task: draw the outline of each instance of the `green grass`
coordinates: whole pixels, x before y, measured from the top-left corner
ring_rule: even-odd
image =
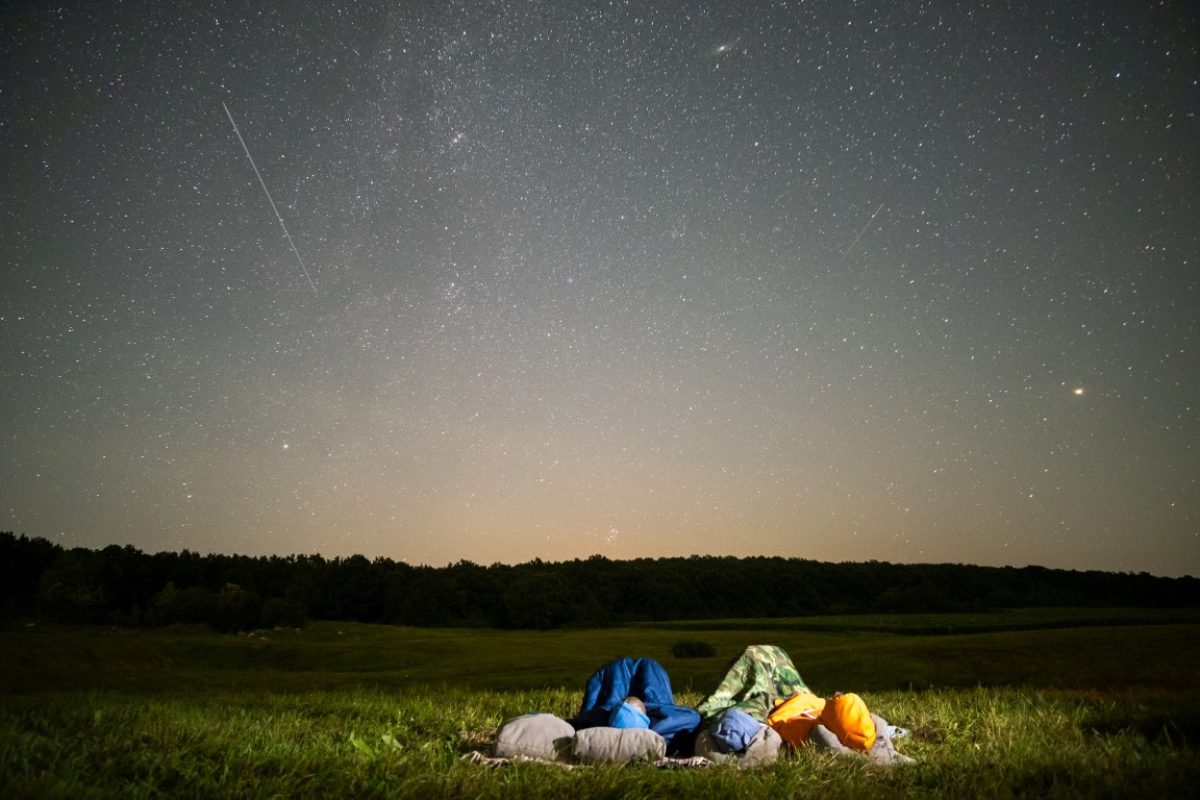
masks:
[[[1200,620],[1194,611],[1188,623],[1175,612],[1138,612],[1139,624],[1098,625],[1091,611],[1080,612],[1080,626],[1065,627],[1071,618],[1066,610],[1049,610],[1044,630],[1029,629],[1037,615],[1021,611],[1015,626],[1004,626],[1013,616],[998,613],[990,633],[918,634],[880,632],[883,628],[912,630],[946,615],[770,620],[770,628],[747,628],[744,621],[692,624],[682,632],[672,625],[655,624],[595,630],[519,631],[424,629],[333,623],[248,635],[220,635],[195,627],[151,631],[103,628],[17,628],[0,631],[0,681],[7,691],[123,688],[134,684],[142,691],[175,692],[181,683],[214,688],[239,688],[258,682],[267,689],[295,691],[348,686],[406,687],[443,683],[498,690],[580,686],[597,665],[622,655],[650,656],[664,663],[677,689],[711,690],[746,644],[761,642],[780,644],[791,654],[805,680],[818,689],[910,689],[1015,685],[1075,689],[1135,684],[1142,688],[1181,688],[1194,684],[1200,662]],[[686,637],[714,644],[716,656],[697,659],[675,659],[672,644]],[[1115,624],[1133,617],[1109,611]],[[970,615],[970,625],[979,625],[981,615]],[[848,631],[832,622],[844,620]]]
[[[0,790],[5,797],[764,797],[1108,797],[1185,796],[1200,780],[1200,688],[1197,684],[1200,624],[1168,614],[1114,615],[1106,628],[1081,611],[1077,627],[1066,610],[1045,613],[1043,629],[1030,629],[1036,614],[1013,626],[1000,614],[989,633],[882,632],[919,626],[915,618],[857,618],[857,632],[807,619],[743,629],[744,621],[547,632],[427,630],[317,623],[304,629],[230,637],[192,628],[151,631],[25,627],[0,630]],[[661,660],[673,677],[680,703],[698,704],[742,647],[755,642],[775,642],[788,649],[805,679],[818,691],[857,690],[875,711],[914,732],[899,747],[921,763],[892,770],[814,752],[793,753],[768,770],[656,770],[651,767],[561,769],[537,764],[490,770],[460,760],[470,749],[484,749],[501,720],[535,709],[569,717],[578,710],[584,682],[594,668],[619,654],[648,655]],[[717,647],[714,658],[675,660],[669,650],[679,638],[702,639]]]

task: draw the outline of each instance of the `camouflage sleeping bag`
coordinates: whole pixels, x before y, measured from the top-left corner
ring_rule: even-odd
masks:
[[[737,708],[764,724],[776,703],[787,699],[797,692],[809,691],[787,653],[776,645],[750,645],[733,664],[715,691],[697,707],[706,722],[713,722],[728,708]]]

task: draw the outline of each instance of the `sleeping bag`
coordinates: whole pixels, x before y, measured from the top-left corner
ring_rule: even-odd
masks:
[[[677,735],[691,733],[699,726],[701,719],[697,710],[675,704],[668,675],[663,667],[654,659],[622,657],[599,667],[586,683],[583,702],[579,714],[568,721],[577,729],[582,729],[609,725],[610,714],[629,696],[637,697],[644,701],[650,729],[663,737],[669,748]]]
[[[780,735],[783,741],[793,746],[799,746],[807,742],[818,725],[822,725],[835,735],[840,744],[858,752],[864,753],[870,750],[876,739],[876,725],[865,703],[856,693],[838,693],[827,699],[820,698],[809,692],[801,692],[775,706],[768,718],[768,722]]]
[[[715,691],[697,707],[706,721],[713,722],[728,708],[737,708],[760,722],[767,722],[770,713],[777,703],[799,692],[808,692],[808,688],[796,670],[791,659],[785,651],[775,645],[750,645],[733,664]]]

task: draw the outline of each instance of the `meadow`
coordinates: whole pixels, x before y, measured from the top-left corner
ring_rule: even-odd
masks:
[[[236,635],[187,626],[152,630],[25,625],[0,628],[0,790],[4,797],[624,797],[663,796],[1136,797],[1189,795],[1200,778],[1200,614],[1194,611],[1045,609],[969,615],[910,615],[656,623],[590,630],[523,631],[424,629],[333,623]],[[807,683],[819,692],[858,691],[874,710],[913,733],[898,746],[920,763],[889,769],[808,750],[787,755],[774,767],[748,771],[724,767],[661,770],[648,765],[567,770],[537,763],[490,770],[461,760],[470,750],[486,750],[496,727],[507,717],[535,710],[570,716],[578,710],[585,681],[595,668],[619,655],[651,656],[668,668],[680,703],[698,704],[746,644],[775,643],[787,649]],[[716,651],[710,658],[674,658],[671,645],[682,640],[704,640]]]

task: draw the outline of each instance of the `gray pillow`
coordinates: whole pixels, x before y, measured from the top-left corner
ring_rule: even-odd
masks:
[[[575,734],[571,747],[575,759],[582,763],[624,763],[635,760],[656,760],[665,757],[665,740],[658,733],[646,728],[627,728],[593,727],[581,730]]]
[[[840,742],[835,733],[823,724],[817,724],[810,733],[809,739],[809,743],[818,749],[829,750],[839,754],[847,754],[862,755],[848,748]]]
[[[777,760],[782,744],[782,737],[771,727],[764,724],[752,738],[740,760],[740,767],[747,768],[772,764]]]
[[[870,714],[876,726],[877,735],[873,746],[864,754],[843,746],[834,733],[823,725],[816,725],[810,737],[810,742],[818,748],[828,750],[840,755],[870,759],[877,763],[886,764],[907,764],[916,763],[914,759],[895,750],[894,745],[888,734],[888,722],[876,714]]]
[[[879,763],[890,764],[909,764],[916,763],[915,759],[897,751],[892,740],[889,735],[889,723],[877,714],[871,714],[872,718],[875,722],[877,734],[876,741],[867,753],[868,757]]]
[[[507,720],[499,728],[493,750],[494,757],[508,757],[521,756],[550,761],[565,760],[575,729],[564,720],[551,714],[539,713],[524,715]]]
[[[718,764],[732,763],[742,768],[749,768],[769,765],[776,761],[783,741],[778,733],[768,725],[760,723],[758,730],[750,740],[745,750],[740,753],[721,753],[716,746],[710,726],[705,728],[697,735],[695,743],[695,754],[706,758]]]

